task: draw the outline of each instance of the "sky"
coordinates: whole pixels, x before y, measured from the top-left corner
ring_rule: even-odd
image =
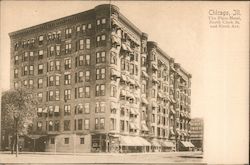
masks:
[[[162,49],[186,70],[192,75],[191,117],[204,117],[205,125],[205,157],[211,163],[241,163],[246,160],[248,137],[248,75],[249,21],[249,2],[208,2],[148,1],[112,1],[112,4],[118,6],[123,14],[142,31],[149,35],[149,40],[157,42],[159,47]],[[9,59],[10,41],[7,33],[35,25],[91,9],[100,4],[109,3],[109,1],[33,1],[1,1],[1,61],[0,65],[1,69],[1,76],[0,87],[4,90],[9,88]],[[215,28],[217,29],[210,28],[208,16],[208,10],[231,11],[235,9],[239,9],[241,13],[241,17],[240,28]],[[231,150],[233,147],[236,152],[243,152],[240,154],[234,154]],[[237,141],[234,140],[242,137]]]

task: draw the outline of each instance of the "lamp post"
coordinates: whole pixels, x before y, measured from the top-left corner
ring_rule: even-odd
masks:
[[[14,112],[14,120],[15,128],[16,138],[15,136],[16,140],[16,146],[15,144],[16,150],[16,158],[18,155],[18,123],[19,117],[17,112]]]

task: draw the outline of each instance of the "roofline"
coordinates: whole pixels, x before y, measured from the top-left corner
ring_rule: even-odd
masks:
[[[166,57],[169,61],[171,58],[171,57],[159,47],[158,46],[156,50],[161,54],[165,56],[163,57]]]
[[[53,20],[43,23],[29,27],[22,29],[12,32],[11,32],[8,34],[11,38],[24,33],[36,30],[40,28],[47,28],[48,26],[52,26],[57,23],[59,23],[65,21],[77,19],[77,17],[78,17],[83,14],[89,14],[94,11],[94,7],[93,9],[87,10],[83,12],[78,13],[63,17]]]

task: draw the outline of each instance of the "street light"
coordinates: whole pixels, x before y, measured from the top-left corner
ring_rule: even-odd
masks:
[[[14,121],[16,136],[16,158],[18,155],[18,126],[19,114],[15,111],[13,117],[14,117]]]

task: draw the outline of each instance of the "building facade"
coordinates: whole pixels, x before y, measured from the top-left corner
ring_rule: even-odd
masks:
[[[156,42],[148,41],[148,35],[142,32],[121,13],[118,7],[111,5],[99,5],[93,9],[80,13],[10,33],[11,43],[11,88],[21,87],[33,89],[40,102],[37,112],[38,116],[33,124],[34,136],[30,135],[27,139],[33,139],[37,142],[29,141],[23,146],[36,146],[31,144],[36,143],[39,151],[68,152],[150,152],[180,150],[183,142],[190,143],[190,133],[191,75],[187,72],[158,46]]]
[[[192,120],[191,118],[190,125],[190,140],[195,147],[199,150],[203,151],[203,145],[204,129],[204,122],[202,118],[193,118]]]

